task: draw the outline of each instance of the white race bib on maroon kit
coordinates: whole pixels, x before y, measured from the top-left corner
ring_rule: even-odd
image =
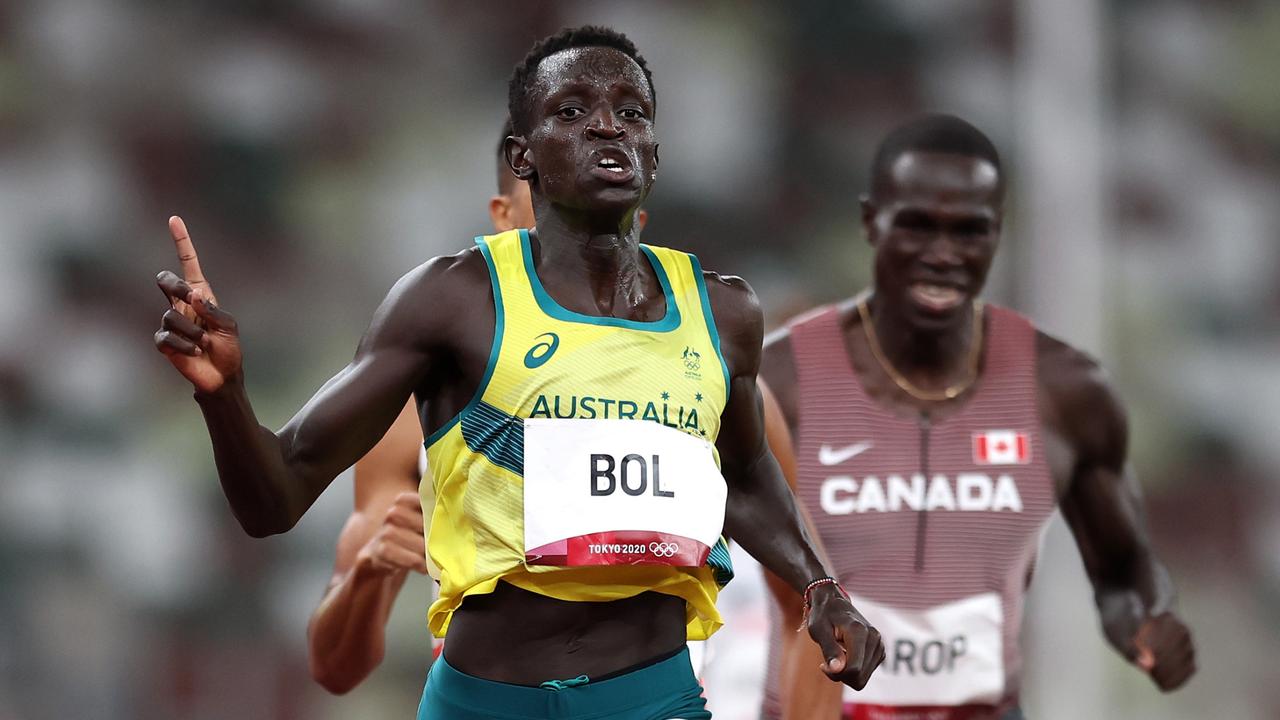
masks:
[[[702,565],[723,528],[727,487],[715,463],[711,443],[658,423],[630,420],[524,419],[524,554],[527,564],[574,566],[593,565],[664,565],[690,567]]]
[[[880,605],[864,598],[850,596],[854,605],[881,634],[887,657],[860,692],[845,687],[844,701],[859,706],[950,706],[995,704],[1002,698],[1005,682],[1001,631],[1003,619],[1001,600],[997,593],[985,593],[920,611],[904,610]]]

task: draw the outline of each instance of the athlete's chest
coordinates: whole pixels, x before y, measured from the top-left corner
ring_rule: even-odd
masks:
[[[528,236],[524,232],[487,238],[480,244],[491,262],[496,317],[495,340],[488,363],[481,401],[508,417],[562,420],[642,420],[664,425],[701,439],[714,440],[727,398],[727,373],[697,260],[675,250],[641,246],[642,260],[656,279],[661,301],[636,317],[599,316],[579,313],[580,303],[567,308],[542,283]]]
[[[827,544],[858,548],[855,563],[892,563],[908,567],[922,561],[969,564],[1010,562],[1029,543],[1033,543],[1054,506],[1055,493],[1046,457],[1045,441],[1033,404],[1027,407],[976,405],[941,422],[892,415],[866,403],[812,407],[801,416],[797,491]]]
[[[518,417],[599,420],[647,420],[702,437],[714,437],[724,402],[721,377],[714,350],[705,334],[687,333],[662,334],[624,329],[584,329],[567,324],[535,323],[506,335],[501,361],[489,385],[494,393],[500,393]]]

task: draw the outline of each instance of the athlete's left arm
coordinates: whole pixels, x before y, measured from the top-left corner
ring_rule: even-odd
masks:
[[[1139,486],[1127,460],[1128,424],[1122,404],[1097,363],[1071,347],[1043,335],[1039,339],[1039,380],[1041,413],[1046,427],[1049,459],[1059,491],[1062,514],[1073,533],[1093,588],[1105,635],[1117,651],[1148,673],[1162,690],[1170,691],[1184,684],[1196,670],[1194,649],[1189,630],[1173,610],[1175,594],[1167,571],[1154,554],[1147,531]]]
[[[729,396],[716,443],[728,489],[725,525],[726,533],[769,570],[800,594],[812,580],[830,575],[813,547],[781,470],[766,441],[762,401],[756,378],[762,356],[763,318],[757,297],[743,279],[707,273],[705,278],[730,378]],[[880,636],[834,585],[826,584],[812,590],[808,627],[811,637],[822,647],[828,676],[860,690],[885,656]]]

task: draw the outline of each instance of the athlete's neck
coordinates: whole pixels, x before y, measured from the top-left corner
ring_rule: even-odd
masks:
[[[867,300],[875,335],[886,358],[896,370],[918,387],[935,389],[947,386],[968,372],[968,364],[974,340],[973,304],[969,304],[952,323],[936,328],[921,328],[891,303],[881,300],[874,294]]]
[[[530,233],[538,261],[537,268],[544,285],[561,287],[576,295],[573,291],[585,286],[590,289],[593,309],[606,315],[629,317],[634,309],[661,295],[656,279],[642,258],[639,246],[639,226],[634,221],[635,213],[629,213],[619,222],[601,225],[579,214],[553,210],[538,216],[536,230]]]

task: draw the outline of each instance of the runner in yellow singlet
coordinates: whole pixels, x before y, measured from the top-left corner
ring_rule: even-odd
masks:
[[[677,251],[639,245],[636,213],[652,187],[658,166],[654,86],[644,61],[626,36],[604,28],[568,29],[537,43],[512,76],[508,106],[514,129],[504,153],[515,175],[530,183],[538,232],[511,232],[480,239],[475,248],[429,262],[400,279],[377,312],[351,363],[330,380],[278,433],[259,426],[247,395],[236,320],[215,301],[183,222],[169,222],[185,277],[163,271],[156,280],[171,302],[154,343],[193,387],[210,435],[223,490],[245,532],[258,537],[288,531],[335,477],[377,443],[412,394],[427,433],[433,478],[422,489],[431,514],[427,552],[442,592],[430,612],[431,629],[446,636],[444,652],[429,674],[418,718],[709,718],[683,643],[716,631],[717,547],[721,529],[805,599],[807,631],[822,648],[828,676],[861,689],[884,656],[882,644],[813,551],[777,463],[766,446],[757,378],[764,324],[758,300],[743,280],[702,271],[695,258]]]

